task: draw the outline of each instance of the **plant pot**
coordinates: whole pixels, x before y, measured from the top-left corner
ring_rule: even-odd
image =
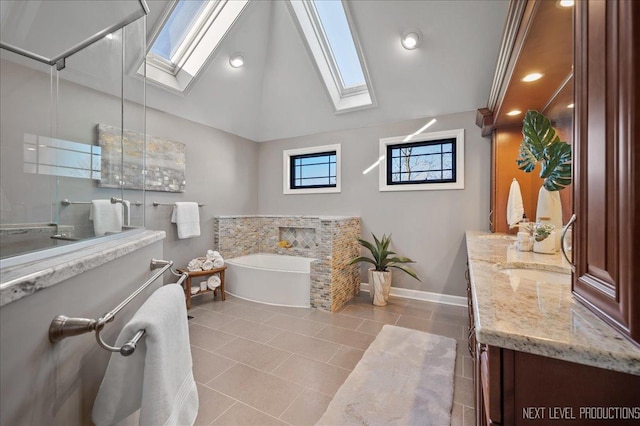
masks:
[[[543,185],[539,191],[536,216],[536,221],[539,221],[541,217],[549,217],[551,222],[555,228],[556,234],[554,237],[554,249],[556,252],[560,251],[560,244],[561,230],[563,226],[562,221],[562,206],[559,191],[548,191]]]
[[[391,286],[392,276],[391,271],[377,271],[373,268],[368,269],[369,279],[369,287],[372,303],[377,306],[383,306],[387,305]]]

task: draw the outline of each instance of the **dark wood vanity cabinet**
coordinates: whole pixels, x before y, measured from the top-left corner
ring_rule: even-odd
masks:
[[[573,259],[576,266],[572,290],[577,298],[614,327],[640,345],[640,133],[640,1],[620,0],[583,0],[575,3],[575,66],[574,207],[577,218],[574,227]]]

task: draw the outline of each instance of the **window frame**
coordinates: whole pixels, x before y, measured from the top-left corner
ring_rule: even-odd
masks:
[[[294,149],[283,150],[283,194],[287,195],[294,194],[329,193],[341,193],[341,144],[333,144],[327,145]],[[301,156],[314,155],[331,152],[335,152],[336,160],[336,182],[334,186],[292,187],[293,180],[292,159]]]
[[[442,131],[386,138],[379,139],[379,156],[384,156],[384,160],[380,162],[379,171],[379,191],[404,191],[427,190],[449,190],[464,189],[464,129],[455,129]],[[454,139],[453,153],[455,151],[455,169],[453,172],[455,179],[450,182],[426,182],[400,183],[391,184],[387,183],[391,180],[391,171],[388,166],[389,159],[387,157],[388,148],[396,146],[404,146],[424,142],[428,143],[449,139]]]

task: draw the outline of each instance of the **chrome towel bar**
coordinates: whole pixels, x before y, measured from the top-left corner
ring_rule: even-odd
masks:
[[[152,203],[154,207],[161,206],[173,206],[176,204],[172,203],[162,203],[154,201],[153,203]],[[199,203],[198,205],[199,207],[203,207],[206,205],[204,204]]]
[[[60,201],[60,204],[64,206],[82,204],[87,204],[85,205],[92,204],[92,202],[90,201],[71,201],[68,199],[64,199]],[[113,204],[118,203],[122,203],[123,201],[124,200],[114,197],[111,198],[111,203]],[[134,201],[136,202],[131,202],[131,204],[137,206],[141,206],[143,203],[139,201]]]
[[[100,334],[106,324],[112,321],[118,313],[121,310],[152,283],[161,276],[168,270],[173,274],[180,277],[176,283],[180,286],[189,275],[185,273],[179,273],[172,268],[173,262],[171,261],[152,259],[149,266],[151,270],[160,269],[140,287],[117,306],[98,319],[78,318],[71,318],[64,315],[57,315],[52,321],[49,328],[49,340],[54,343],[69,337],[83,334],[95,331],[97,343],[103,348],[112,352],[119,352],[124,356],[130,356],[135,350],[136,346],[139,341],[145,334],[145,330],[140,330],[127,342],[121,347],[112,346],[105,343]]]

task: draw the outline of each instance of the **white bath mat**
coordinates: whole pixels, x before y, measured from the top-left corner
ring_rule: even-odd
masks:
[[[454,372],[456,351],[456,340],[396,326],[385,325],[350,375],[338,391],[317,425],[450,425],[453,400]]]

